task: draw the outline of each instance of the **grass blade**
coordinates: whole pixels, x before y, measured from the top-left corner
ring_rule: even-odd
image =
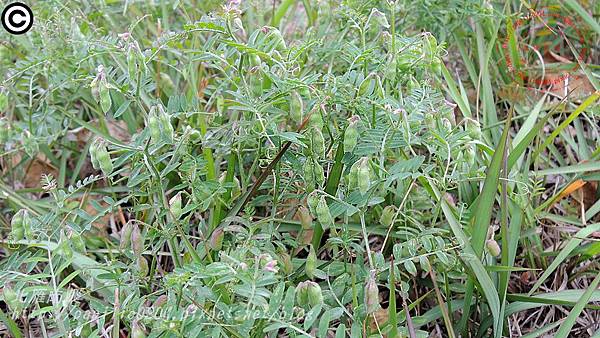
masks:
[[[589,301],[593,293],[597,289],[600,282],[600,272],[594,279],[588,288],[578,301],[565,320],[560,327],[555,336],[557,338],[568,338],[569,334],[577,319],[581,313],[585,306]]]

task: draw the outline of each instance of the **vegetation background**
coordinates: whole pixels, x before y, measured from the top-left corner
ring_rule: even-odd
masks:
[[[32,30],[23,35],[0,34],[0,337],[600,337],[600,188],[600,50],[600,1],[369,0],[91,1],[27,1],[36,17]]]

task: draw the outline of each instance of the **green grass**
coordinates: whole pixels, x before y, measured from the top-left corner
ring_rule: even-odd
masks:
[[[593,3],[543,1],[534,8],[545,14],[533,20],[523,19],[533,5],[525,2],[419,1],[194,1],[51,1],[30,1],[36,20],[30,33],[15,36],[0,32],[0,336],[23,337],[486,337],[598,336],[599,285],[600,168],[598,66],[598,9]],[[539,87],[539,76],[558,76],[561,67],[572,74],[567,91]],[[586,59],[572,60],[582,48],[589,48]]]

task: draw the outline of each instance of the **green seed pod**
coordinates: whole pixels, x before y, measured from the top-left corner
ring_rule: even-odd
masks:
[[[305,281],[307,282],[300,282],[297,286],[295,291],[296,297],[296,302],[300,307],[305,308],[308,306],[308,284],[306,284],[310,281]]]
[[[375,312],[380,308],[379,297],[379,290],[375,278],[375,274],[376,273],[372,272],[367,280],[364,293],[365,297],[365,302],[367,314],[371,314]]]
[[[28,211],[24,209],[20,209],[13,217],[11,221],[11,234],[12,238],[16,241],[24,239],[25,232],[25,228],[29,226],[29,215]]]
[[[68,260],[72,258],[73,254],[73,253],[72,249],[70,245],[70,241],[68,239],[64,234],[65,233],[61,233],[59,244],[55,252],[57,254],[67,259]]]
[[[143,251],[144,246],[144,242],[145,240],[142,233],[136,223],[132,225],[131,240],[131,246],[135,256],[140,257]]]
[[[102,110],[105,114],[109,112],[110,108],[111,108],[112,102],[110,94],[110,88],[106,80],[102,80],[104,81],[100,81],[99,88],[100,103]]]
[[[141,277],[144,277],[148,275],[149,270],[149,266],[148,262],[143,256],[139,256],[136,261],[137,268],[139,273]]]
[[[261,65],[261,58],[256,54],[249,54],[248,57],[250,67],[257,67]]]
[[[25,151],[31,158],[35,158],[37,154],[39,151],[39,146],[36,140],[33,136],[28,130],[24,130],[23,135],[22,143]]]
[[[397,66],[398,62],[396,57],[392,57],[388,62],[388,63],[384,71],[384,78],[391,81],[395,79],[397,74]]]
[[[4,301],[12,311],[17,311],[21,306],[21,300],[17,293],[10,287],[9,286],[5,284],[2,295],[3,295]]]
[[[311,114],[309,120],[309,126],[310,126],[319,130],[322,130],[324,127],[324,122],[322,117],[320,113],[319,112],[315,112]]]
[[[316,210],[319,202],[319,198],[316,192],[313,192],[309,194],[307,198],[307,204],[311,213],[314,215],[316,215]]]
[[[120,239],[120,249],[122,250],[130,246],[131,240],[131,236],[133,229],[133,225],[132,221],[130,221],[125,224],[121,230]]]
[[[161,105],[159,105],[158,108],[158,121],[164,136],[166,140],[170,143],[172,143],[174,139],[174,129],[170,121],[170,117]]]
[[[361,162],[358,167],[357,178],[358,187],[360,192],[364,195],[369,190],[370,186],[370,178],[371,174],[370,170],[369,161],[367,157],[363,157],[360,161]]]
[[[352,166],[348,175],[348,187],[349,189],[353,189],[358,186],[358,178],[359,164],[359,160],[352,165]]]
[[[85,253],[86,251],[85,241],[83,239],[81,235],[75,232],[71,232],[70,240],[73,246],[73,248],[79,252],[81,252]]]
[[[104,140],[97,138],[92,146],[96,149],[89,154],[96,159],[92,159],[92,163],[96,162],[105,176],[109,176],[112,172],[114,168],[113,164],[105,144]]]
[[[465,118],[464,121],[465,125],[465,129],[469,134],[472,140],[481,140],[482,136],[482,132],[480,126],[480,125],[477,121],[470,118]]]
[[[311,192],[315,189],[316,185],[316,182],[314,174],[315,174],[314,169],[315,164],[314,163],[311,159],[307,159],[304,164],[303,171],[305,180],[306,188],[307,191]]]
[[[389,205],[384,208],[380,217],[380,222],[383,226],[387,227],[391,226],[395,216],[396,212],[396,207],[392,205]]]
[[[99,85],[99,77],[95,77],[90,84],[90,87],[92,96],[96,102],[100,102]]]
[[[314,172],[315,180],[318,186],[322,186],[323,185],[325,181],[324,170],[322,166],[320,164],[316,163],[314,167]]]
[[[136,51],[133,44],[129,46],[127,53],[127,58],[128,74],[129,80],[134,83],[137,79],[138,70],[137,63],[137,59]]]
[[[188,126],[189,129],[190,127],[189,134],[189,138],[192,143],[199,143],[202,137],[201,133],[199,131]]]
[[[298,209],[298,213],[302,227],[302,229],[309,230],[307,229],[312,229],[313,225],[312,224],[313,220],[312,216],[307,208],[301,205]]]
[[[278,29],[273,27],[269,27],[270,30],[268,35],[267,36],[269,40],[273,43],[277,51],[285,51],[287,48],[286,44],[281,33]]]
[[[351,120],[344,134],[344,151],[348,153],[352,153],[358,142],[359,134],[357,124],[360,119],[358,116],[354,116],[348,120]]]
[[[322,291],[318,283],[310,281],[305,281],[298,284],[296,288],[296,301],[299,306],[303,308],[308,309],[323,303],[323,298]]]
[[[146,335],[144,329],[142,328],[137,320],[134,320],[132,323],[132,327],[131,338],[146,338]]]
[[[224,231],[222,227],[217,227],[212,233],[209,242],[209,246],[212,250],[217,251],[221,250],[222,248],[223,241],[224,237]]]
[[[181,217],[182,213],[182,203],[181,192],[179,192],[169,200],[169,208],[170,212],[174,218],[176,220],[177,220]]]
[[[411,91],[415,89],[418,89],[420,86],[418,81],[412,76],[410,76],[407,83],[407,88],[410,92]]]
[[[151,138],[156,142],[158,142],[161,138],[160,122],[156,113],[156,106],[152,106],[150,110],[147,120],[147,126],[150,131]]]
[[[311,308],[315,306],[323,303],[323,296],[322,291],[318,283],[311,281],[305,281],[308,285],[308,304]]]
[[[476,147],[474,144],[468,143],[465,146],[464,156],[466,161],[470,168],[475,164],[476,151]]]
[[[290,115],[293,121],[297,123],[298,124],[302,122],[303,110],[303,101],[301,96],[296,91],[292,91],[290,95]]]
[[[328,207],[325,196],[322,196],[320,199],[318,204],[316,208],[316,212],[318,221],[319,221],[324,229],[328,229],[329,227],[333,225],[333,218]]]
[[[309,253],[306,259],[305,266],[305,272],[307,276],[312,280],[315,276],[317,261],[316,253],[314,248],[311,244],[310,246]]]
[[[325,156],[325,141],[323,135],[319,129],[313,128],[312,128],[310,132],[310,143],[312,152],[319,158],[321,158]]]
[[[493,239],[490,239],[486,241],[486,247],[488,251],[492,256],[496,257],[500,255],[501,253],[501,249],[497,242]]]
[[[371,12],[371,13],[370,17],[375,20],[376,23],[380,26],[384,28],[389,28],[390,26],[384,13],[375,8],[373,8]]]
[[[286,276],[292,274],[294,271],[293,262],[292,264],[291,256],[285,252],[281,252],[279,257],[280,257],[281,264],[283,268],[282,269]]]

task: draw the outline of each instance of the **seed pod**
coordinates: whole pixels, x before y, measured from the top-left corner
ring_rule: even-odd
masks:
[[[356,146],[358,142],[358,141],[359,134],[357,126],[358,122],[359,121],[355,120],[350,122],[344,134],[344,151],[350,153],[353,151]]]
[[[312,229],[313,225],[312,224],[313,220],[312,216],[307,208],[301,205],[298,209],[298,213],[302,227],[302,229],[307,230]]]
[[[387,66],[385,67],[384,74],[384,78],[390,81],[396,79],[398,61],[397,63],[397,57],[392,57],[388,62]]]
[[[371,273],[367,280],[364,293],[365,295],[365,302],[367,314],[371,314],[375,312],[380,308],[379,297],[379,290],[375,278],[375,273],[371,271]]]
[[[477,121],[470,118],[465,118],[464,121],[465,125],[465,129],[468,133],[472,140],[479,140],[482,138],[482,134],[481,130],[480,125]]]
[[[169,209],[175,220],[177,220],[181,217],[182,213],[182,203],[181,192],[179,192],[169,200]]]
[[[217,251],[221,250],[223,242],[224,236],[224,231],[222,227],[217,227],[212,233],[209,242],[209,246],[212,250]]]
[[[295,291],[296,297],[296,302],[300,307],[305,308],[308,306],[308,284],[306,284],[310,281],[305,281],[307,282],[300,282],[297,286]]]
[[[17,241],[24,239],[25,232],[25,228],[29,226],[29,216],[28,211],[24,209],[20,209],[13,217],[11,221],[11,235],[14,240]]]
[[[286,44],[280,31],[276,28],[272,27],[268,27],[269,31],[269,34],[267,35],[269,42],[270,40],[278,51],[284,51],[287,49]]]
[[[131,338],[145,338],[146,336],[144,329],[142,328],[137,320],[134,320],[132,323],[132,327]]]
[[[306,259],[305,266],[305,272],[307,276],[312,280],[315,276],[317,261],[316,253],[314,248],[311,244],[310,246],[309,253]]]
[[[83,252],[84,253],[86,252],[86,248],[85,243],[81,235],[75,232],[71,232],[70,240],[73,246],[73,248],[79,252]]]
[[[319,201],[316,208],[316,212],[318,221],[320,222],[323,228],[323,229],[327,229],[331,226],[333,225],[333,218],[331,214],[325,198],[325,196],[322,196]]]
[[[39,151],[39,146],[37,142],[33,136],[29,131],[30,130],[24,130],[23,135],[22,143],[26,153],[32,158],[36,158],[35,157]]]
[[[148,127],[150,131],[151,137],[155,142],[158,142],[161,138],[161,134],[160,125],[156,111],[156,106],[152,106],[148,115],[147,122],[147,127]]]
[[[170,121],[170,117],[161,105],[158,105],[158,121],[164,136],[166,140],[170,143],[172,143],[174,139],[174,130],[172,125]]]
[[[201,134],[199,131],[188,126],[188,128],[190,128],[189,134],[189,138],[192,143],[198,143],[201,139]]]
[[[94,145],[91,146],[95,148],[94,152],[90,152],[90,155],[96,159],[92,159],[92,163],[96,162],[105,176],[109,176],[112,172],[114,168],[113,164],[103,139],[97,138]]]
[[[145,240],[137,224],[133,224],[132,226],[131,239],[131,246],[134,253],[137,257],[141,256],[144,246],[144,242]]]
[[[470,168],[475,164],[476,150],[476,146],[473,144],[469,143],[465,145],[465,147],[464,156],[466,161]]]
[[[500,255],[501,251],[501,249],[497,242],[493,239],[490,239],[486,241],[486,247],[488,251],[492,256],[496,257]]]
[[[317,206],[319,202],[319,198],[316,192],[313,192],[309,194],[307,198],[307,204],[311,213],[316,216],[316,212]]]
[[[388,227],[392,224],[394,217],[396,213],[396,207],[392,205],[389,205],[384,208],[380,217],[380,222],[383,226]]]
[[[5,284],[2,295],[3,293],[4,302],[8,305],[11,310],[15,311],[19,309],[21,304],[21,300],[17,293],[10,287],[9,286]]]
[[[353,189],[358,186],[358,178],[359,164],[359,160],[352,165],[352,166],[348,175],[348,187],[349,189]]]
[[[324,126],[324,122],[322,117],[320,113],[319,112],[315,112],[311,114],[309,120],[309,126],[310,126],[317,129],[322,130]]]
[[[131,82],[135,82],[138,71],[137,70],[137,62],[136,52],[134,49],[133,45],[130,45],[127,52],[127,57],[128,75],[129,79]]]
[[[72,249],[70,245],[70,241],[68,239],[64,234],[65,233],[61,233],[60,237],[59,244],[55,252],[57,254],[61,256],[62,256],[68,260],[72,258],[73,254],[73,253]]]
[[[322,291],[318,283],[311,281],[305,281],[308,285],[308,303],[311,308],[315,306],[323,303],[323,296]]]
[[[303,110],[303,101],[301,96],[296,91],[292,91],[290,95],[290,115],[293,121],[297,123],[298,124],[302,122]]]
[[[360,161],[357,174],[357,181],[359,190],[363,195],[369,190],[370,186],[370,174],[371,176],[370,170],[369,161],[367,157],[363,157]]]
[[[314,174],[315,174],[314,169],[314,163],[311,159],[307,159],[304,164],[303,170],[306,187],[307,192],[311,192],[315,189],[316,185],[316,180]]]
[[[120,239],[120,249],[122,250],[129,246],[131,242],[131,236],[133,228],[133,224],[131,220],[125,224],[121,230]]]
[[[148,261],[142,256],[139,256],[136,261],[137,268],[141,277],[144,277],[148,275],[149,269]]]
[[[300,282],[296,288],[296,301],[299,306],[306,309],[311,308],[319,304],[323,304],[323,298],[322,291],[318,283],[311,281],[303,281],[305,282]]]
[[[320,130],[316,128],[312,128],[310,134],[310,144],[311,150],[317,157],[321,158],[325,156],[325,141],[323,135]]]
[[[92,81],[90,84],[90,87],[92,96],[96,102],[100,102],[99,85],[99,78],[97,75]]]
[[[282,269],[286,276],[292,274],[294,271],[294,269],[292,261],[291,256],[285,252],[281,252],[279,257],[280,257]]]
[[[110,110],[112,103],[111,97],[110,94],[110,88],[106,80],[101,80],[98,88],[99,92],[100,99],[100,103],[102,110],[105,114]]]
[[[381,27],[385,28],[389,28],[390,26],[384,13],[375,8],[373,8],[370,15]]]

